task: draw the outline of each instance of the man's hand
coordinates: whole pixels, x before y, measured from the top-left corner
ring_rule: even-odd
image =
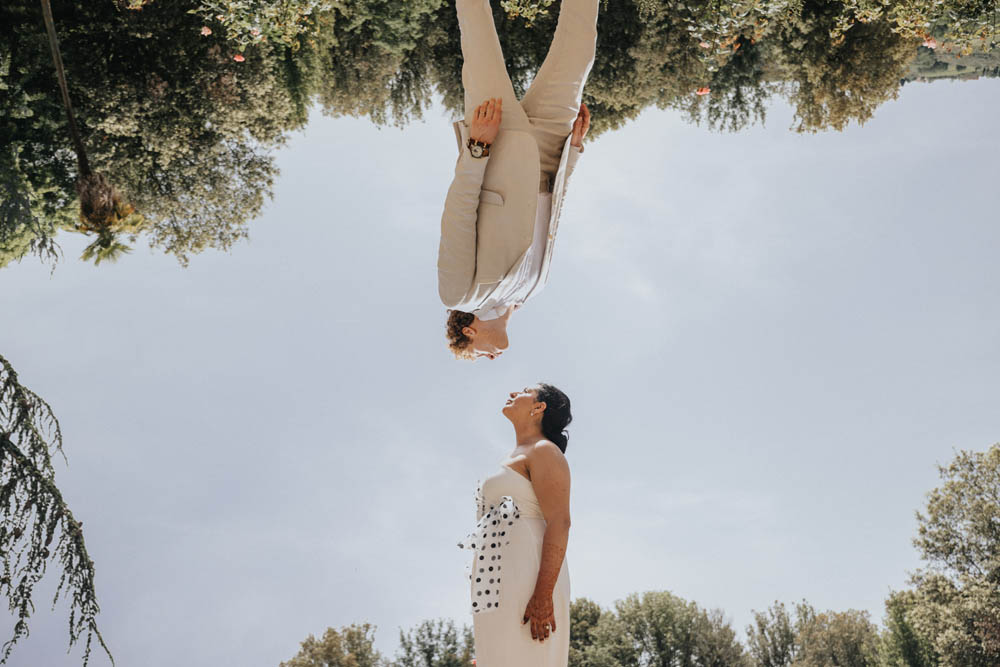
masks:
[[[542,641],[549,637],[550,632],[554,632],[556,628],[553,605],[552,594],[543,594],[536,591],[530,599],[524,613],[521,625],[530,622],[530,626],[532,638]]]
[[[590,113],[585,103],[581,103],[580,109],[577,117],[573,125],[571,146],[582,147],[582,142],[588,131],[590,126]]]
[[[470,127],[469,135],[471,139],[491,145],[497,137],[500,127],[502,115],[502,98],[491,98],[480,105],[475,109]]]

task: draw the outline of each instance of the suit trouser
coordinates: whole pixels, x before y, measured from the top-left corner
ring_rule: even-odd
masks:
[[[522,100],[517,100],[505,63],[489,0],[456,0],[463,58],[462,76],[465,95],[465,120],[470,126],[476,106],[493,96],[503,98],[501,129],[527,130],[535,137],[539,150],[542,176],[553,177],[558,169],[562,148],[571,131],[580,107],[583,88],[594,62],[597,35],[596,26],[599,0],[562,0],[557,27],[549,50],[543,63]]]

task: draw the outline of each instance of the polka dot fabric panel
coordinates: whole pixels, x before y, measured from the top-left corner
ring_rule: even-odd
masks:
[[[481,487],[477,492],[478,521],[475,530],[458,543],[459,547],[473,551],[474,559],[469,568],[469,577],[471,581],[471,608],[474,614],[498,609],[502,600],[501,587],[504,546],[509,543],[509,532],[520,515],[516,502],[511,496],[502,496],[498,503],[487,508],[482,501]]]

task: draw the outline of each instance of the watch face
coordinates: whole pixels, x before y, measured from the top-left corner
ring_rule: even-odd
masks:
[[[483,147],[474,143],[470,148],[471,150],[471,154],[475,157],[481,157],[483,153]]]

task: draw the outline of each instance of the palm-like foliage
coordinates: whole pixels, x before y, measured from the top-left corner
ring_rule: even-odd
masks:
[[[131,247],[128,245],[119,241],[115,234],[105,232],[99,234],[97,239],[86,247],[79,258],[85,261],[89,261],[93,260],[95,265],[99,265],[103,262],[109,262],[114,263],[124,255],[131,252]]]
[[[81,203],[81,212],[80,221],[76,227],[79,232],[97,234],[96,240],[86,247],[80,258],[85,261],[93,260],[96,266],[105,261],[114,262],[131,251],[131,247],[119,240],[119,234],[136,234],[144,228],[145,221],[130,204],[125,203],[114,188],[102,174],[90,174],[79,179],[77,185]]]
[[[141,222],[134,220],[124,223],[134,212],[134,208],[123,201],[113,184],[101,174],[93,172],[76,120],[69,94],[68,86],[49,0],[41,0],[43,14],[63,104],[66,111],[69,129],[78,165],[77,191],[80,199],[80,223],[76,229],[85,233],[96,233],[99,238],[85,250],[82,259],[94,258],[98,264],[103,260],[115,260],[128,251],[128,247],[116,239],[116,235],[123,227],[131,227],[137,230],[141,226]]]

